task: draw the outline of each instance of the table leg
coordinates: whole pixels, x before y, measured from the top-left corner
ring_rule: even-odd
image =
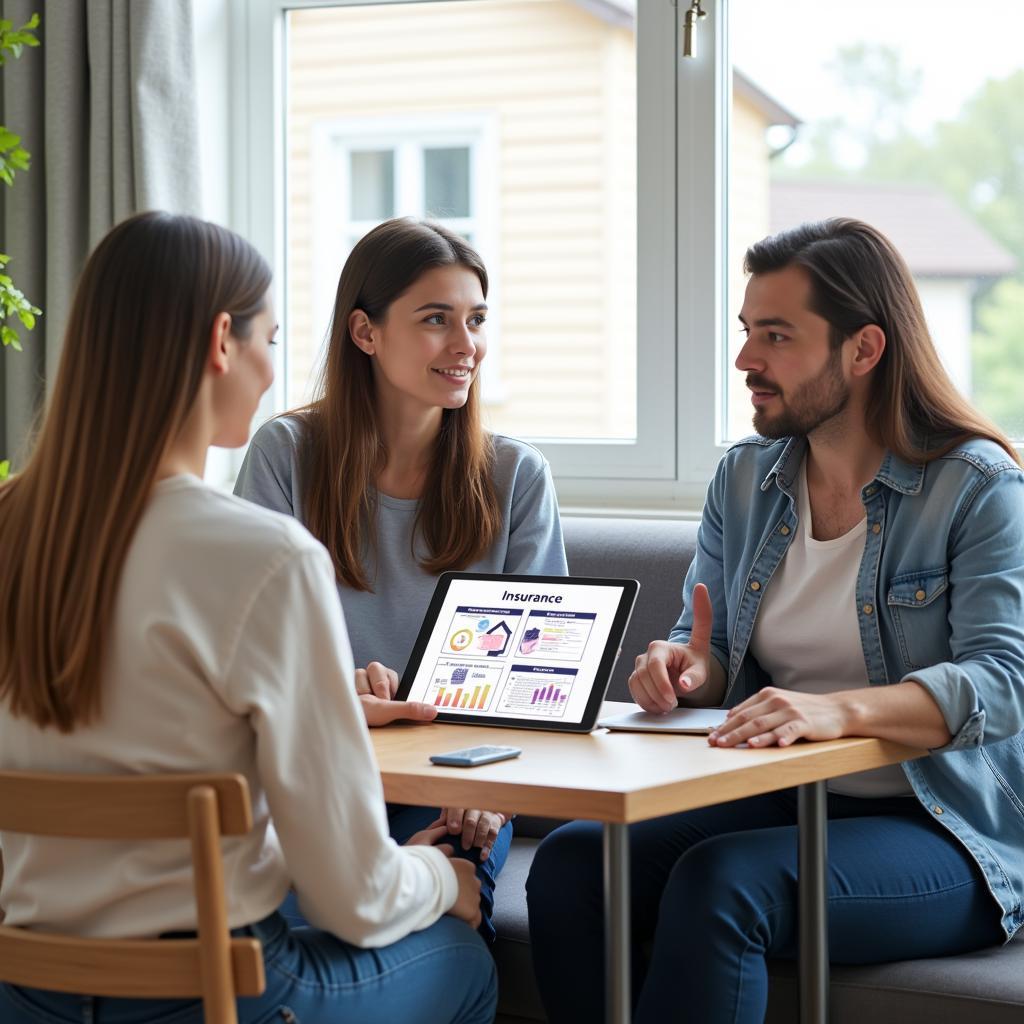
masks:
[[[827,794],[825,781],[819,781],[798,787],[798,864],[799,960],[799,1024],[828,1024],[829,966],[827,922]]]
[[[606,978],[606,1019],[609,1024],[629,1024],[631,1016],[631,985],[628,827],[623,824],[603,823]]]

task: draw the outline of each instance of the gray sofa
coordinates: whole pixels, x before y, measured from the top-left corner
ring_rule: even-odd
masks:
[[[1024,1019],[1024,931],[1009,945],[963,956],[862,967],[833,967],[831,978],[831,1024],[905,1024],[919,1021],[931,1024],[1020,1024]],[[653,639],[665,637],[678,616],[682,578],[693,556],[697,524],[677,521],[569,518],[563,520],[569,567],[574,575],[638,578],[642,586],[609,692],[609,699],[629,700],[626,682],[635,656]],[[533,981],[524,886],[539,839],[558,823],[544,819],[519,818],[510,855],[498,885],[496,903],[497,942],[494,950],[500,978],[499,1024],[525,1024],[546,1019]],[[768,1020],[772,1024],[794,1024],[798,1020],[796,972],[792,962],[772,963]]]

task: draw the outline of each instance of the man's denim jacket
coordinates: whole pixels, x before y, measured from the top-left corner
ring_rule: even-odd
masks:
[[[952,735],[950,744],[902,767],[921,805],[959,840],[978,863],[1002,912],[1002,923],[1008,938],[1024,923],[1024,487],[1024,473],[996,443],[974,439],[927,465],[911,465],[887,454],[876,477],[860,492],[869,524],[857,583],[856,606],[864,657],[871,686],[914,680],[926,688],[936,701]],[[669,640],[685,643],[692,627],[692,590],[697,581],[707,584],[714,609],[712,651],[727,672],[726,706],[734,706],[770,681],[747,650],[759,605],[794,535],[798,519],[794,485],[807,445],[803,439],[772,441],[754,436],[728,450],[709,489],[698,534],[697,551],[684,584],[684,611]]]

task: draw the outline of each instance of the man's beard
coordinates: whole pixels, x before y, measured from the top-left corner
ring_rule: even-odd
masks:
[[[798,386],[788,401],[781,392],[777,392],[784,409],[772,418],[762,409],[755,409],[752,425],[758,434],[772,440],[788,437],[805,437],[844,410],[850,398],[850,390],[842,374],[841,349],[834,348],[828,362],[818,375]],[[751,373],[747,378],[747,386],[758,385],[770,388],[772,384]]]

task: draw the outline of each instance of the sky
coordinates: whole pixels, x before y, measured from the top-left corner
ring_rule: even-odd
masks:
[[[922,69],[921,98],[914,111],[913,127],[923,130],[936,121],[955,117],[963,103],[987,78],[1003,78],[1024,66],[1024,3],[1019,0],[728,0],[731,12],[730,39],[734,63],[760,86],[804,122],[842,113],[843,97],[824,66],[840,47],[860,41],[895,46],[905,56],[905,65]]]

